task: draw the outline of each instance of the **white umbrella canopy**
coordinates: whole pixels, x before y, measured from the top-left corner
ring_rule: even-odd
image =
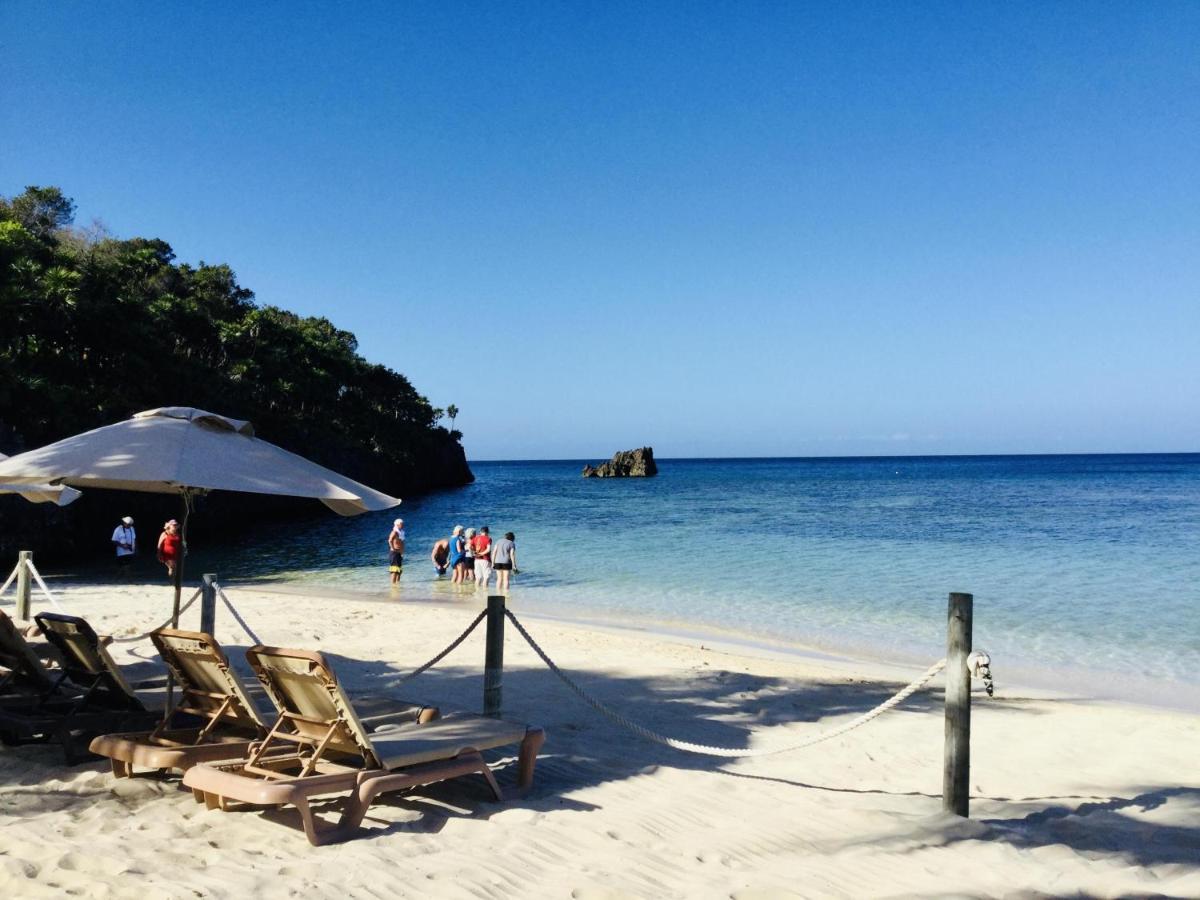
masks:
[[[183,499],[183,535],[185,544],[192,496],[214,489],[318,499],[338,514],[348,516],[397,506],[402,502],[255,437],[252,424],[189,407],[166,407],[137,413],[131,419],[98,428],[0,461],[0,489],[11,484],[67,485],[181,495]],[[184,566],[175,565],[172,625],[177,628]]]
[[[0,494],[18,494],[28,501],[36,503],[54,503],[59,506],[66,506],[81,496],[81,492],[67,486],[44,484],[5,484],[0,487]],[[0,461],[9,459],[5,454],[0,454]]]
[[[402,502],[256,437],[250,423],[187,407],[166,407],[138,413],[130,419],[89,431],[0,461],[0,489],[12,490],[11,484],[65,485],[175,494],[213,490],[224,490],[318,499],[343,517],[393,507]]]

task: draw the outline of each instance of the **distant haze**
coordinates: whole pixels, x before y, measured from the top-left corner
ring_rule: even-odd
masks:
[[[54,183],[77,201],[79,225],[99,216],[117,236],[163,237],[184,261],[228,262],[261,302],[328,318],[358,335],[363,355],[401,371],[438,407],[456,404],[469,458],[606,458],[615,450],[650,444],[660,457],[1200,450],[1200,4],[529,4],[462,5],[54,4],[0,3],[0,100],[5,108],[0,195]]]

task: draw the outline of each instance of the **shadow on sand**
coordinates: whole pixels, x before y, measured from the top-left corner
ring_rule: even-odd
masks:
[[[636,777],[663,767],[710,772],[717,776],[773,782],[793,789],[935,798],[933,794],[816,784],[728,770],[727,759],[683,753],[638,738],[579,702],[549,670],[540,666],[505,669],[503,680],[505,718],[544,727],[548,736],[530,795],[494,804],[481,778],[466,778],[424,787],[414,794],[382,796],[376,802],[388,815],[368,814],[366,838],[399,832],[439,833],[453,818],[487,819],[496,815],[596,809],[587,802],[569,796],[591,786]],[[802,681],[715,669],[694,671],[691,676],[639,677],[582,669],[570,673],[587,692],[631,719],[688,741],[731,748],[749,748],[751,734],[775,726],[803,723],[819,726],[825,719],[864,713],[893,695],[902,684],[854,680]],[[1146,823],[1136,818],[1172,802],[1192,813],[1186,820],[1200,822],[1200,790],[1184,787],[1145,787],[1129,797],[1076,797],[978,798],[1015,804],[1015,815],[947,824],[938,817],[912,832],[863,838],[907,851],[962,840],[1000,841],[1025,850],[1063,844],[1080,854],[1110,857],[1139,865],[1200,863],[1200,825],[1161,824],[1146,841]],[[401,685],[406,669],[391,661],[361,659],[326,653],[345,685],[355,693],[392,694],[445,709],[480,710],[483,679],[479,665],[443,665]],[[56,747],[23,747],[0,751],[0,812],[9,798],[25,811],[52,812],[87,803],[112,787],[105,777],[62,788],[44,782],[72,777],[59,762]],[[939,687],[918,693],[889,715],[940,716],[944,697]],[[490,754],[506,793],[515,787],[515,748]],[[173,790],[172,786],[142,790],[127,790],[126,804],[132,807]],[[995,707],[1032,711],[1021,698],[996,698],[987,702]],[[226,646],[227,653],[245,677],[244,647]],[[294,810],[258,813],[295,826]],[[98,761],[87,766],[100,773],[108,767]]]

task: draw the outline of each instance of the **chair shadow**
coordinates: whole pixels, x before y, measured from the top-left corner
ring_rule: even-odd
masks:
[[[728,759],[684,753],[639,738],[583,704],[549,670],[540,665],[507,667],[503,675],[504,717],[544,728],[547,736],[531,792],[520,798],[493,802],[481,779],[462,778],[376,799],[376,806],[405,811],[400,822],[369,814],[364,837],[403,832],[437,833],[455,818],[485,819],[513,809],[541,812],[596,809],[567,796],[590,786],[637,777],[661,767],[710,772],[724,776],[775,782],[799,789],[931,798],[931,794],[815,784],[727,770]],[[631,719],[691,742],[746,750],[764,730],[801,726],[787,731],[799,740],[829,720],[865,713],[902,688],[901,682],[842,679],[802,680],[699,667],[685,674],[638,676],[584,668],[569,673],[587,693]],[[1149,809],[1173,799],[1194,800],[1194,790],[1161,788],[1129,798],[1113,798],[1098,804],[1091,798],[1058,797],[1024,798],[1023,802],[1054,804],[1019,819],[983,819],[992,837],[1026,849],[1066,842],[1084,852],[1122,853],[1142,863],[1195,861],[1198,829],[1171,825],[1151,845],[1140,847],[1133,820],[1123,823],[1125,808]],[[482,674],[479,665],[442,665],[406,682],[407,667],[392,661],[325,653],[349,692],[394,695],[447,710],[479,711],[482,703]],[[38,793],[38,804],[54,810],[92,802],[94,792],[47,790],[41,782],[65,776],[56,747],[17,748],[23,765],[3,764],[9,750],[0,751],[0,768],[7,783],[0,793]],[[913,695],[889,715],[940,717],[944,696],[939,687]],[[515,794],[515,746],[486,753],[506,794]],[[1034,711],[1035,701],[1002,697],[979,701],[1002,710]],[[226,645],[226,653],[244,678],[252,684],[242,647]],[[1081,820],[1096,821],[1098,816],[1116,817],[1098,832],[1073,826]],[[296,825],[294,810],[265,812],[265,816]],[[1037,700],[1037,712],[1044,712],[1053,701]],[[324,815],[335,813],[335,806],[321,804]]]

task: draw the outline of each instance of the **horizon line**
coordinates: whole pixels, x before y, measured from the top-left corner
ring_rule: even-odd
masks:
[[[779,460],[835,460],[910,459],[977,458],[1143,456],[1200,456],[1200,450],[1174,450],[1170,451],[1066,451],[1056,452],[1026,451],[1010,453],[990,453],[892,454],[868,454],[789,456],[770,455],[754,456],[683,456],[655,457],[655,461],[754,461]],[[570,463],[587,462],[600,457],[556,457],[552,458],[467,458],[468,464],[495,462],[553,462]]]

